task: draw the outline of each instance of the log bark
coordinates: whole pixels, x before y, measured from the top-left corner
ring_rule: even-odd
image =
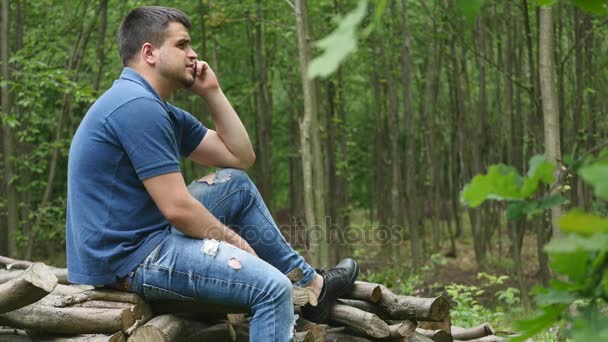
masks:
[[[0,314],[0,324],[6,325],[23,329],[30,330],[61,334],[113,334],[119,331],[125,331],[135,324],[137,320],[144,318],[140,316],[135,316],[131,308],[121,309],[110,309],[88,308],[73,307],[69,308],[57,308],[50,306],[38,304],[33,304],[28,306],[8,313]]]
[[[21,308],[36,302],[53,291],[57,284],[57,278],[53,275],[48,267],[41,263],[35,263],[29,267],[26,271],[22,272],[18,277],[0,285],[0,314]]]
[[[121,331],[112,335],[98,334],[86,334],[66,336],[38,336],[36,335],[32,336],[36,342],[124,342],[127,340],[125,334]]]
[[[332,307],[330,315],[330,319],[371,337],[378,338],[384,338],[389,336],[390,330],[388,324],[386,323],[377,316],[368,312],[353,307],[337,304]]]
[[[15,269],[26,269],[32,265],[33,263],[29,261],[20,260],[9,258],[4,256],[0,256],[0,264],[5,264],[7,269],[9,270],[14,268]]]
[[[452,336],[447,332],[443,330],[430,330],[418,328],[416,332],[429,338],[433,341],[436,342],[452,342],[453,340]]]
[[[405,342],[433,342],[433,340],[431,338],[427,337],[422,334],[418,332],[413,332],[415,333],[408,337],[403,340]]]
[[[447,318],[440,322],[428,321],[423,321],[419,322],[418,328],[420,328],[430,330],[443,330],[451,333],[451,319],[452,318],[448,317]]]
[[[472,327],[468,328],[464,328],[455,326],[451,327],[451,333],[454,339],[461,340],[470,340],[480,338],[485,336],[494,335],[494,330],[487,321],[477,326]]]
[[[389,337],[391,338],[408,337],[414,334],[414,333],[416,329],[416,323],[413,321],[406,320],[401,323],[397,324],[390,325],[389,328]]]
[[[347,299],[338,299],[338,303],[356,308],[376,315],[380,318],[386,321],[392,319],[392,318],[377,305],[363,300]]]
[[[396,319],[406,319],[411,318],[424,321],[444,321],[449,315],[449,304],[448,300],[441,296],[433,298],[423,298],[408,296],[397,295],[384,286],[380,284],[381,294],[381,299],[379,303],[380,307],[388,313],[392,317]]]
[[[454,340],[454,342],[501,342],[505,342],[509,340],[506,338],[501,337],[493,335],[488,335],[490,336],[487,336],[475,339],[469,340]]]
[[[373,303],[379,303],[382,297],[382,291],[379,284],[372,283],[360,281],[356,281],[354,288],[351,292],[345,295],[344,298],[360,300],[367,301]]]
[[[128,340],[130,342],[158,342],[181,341],[190,341],[189,336],[194,335],[196,331],[202,331],[210,327],[209,325],[201,322],[184,318],[171,314],[167,314],[165,315],[158,316],[149,321],[144,325],[135,330]],[[224,337],[225,338],[229,337],[227,323]]]
[[[339,341],[360,342],[370,342],[374,340],[372,340],[367,338],[350,335],[346,333],[342,332],[330,332],[332,333],[328,333],[325,341]]]
[[[311,333],[314,342],[324,342],[326,339],[328,331],[328,326],[325,324],[317,324],[302,318],[298,318],[296,322],[296,332],[305,332],[307,331]]]
[[[90,301],[97,301],[116,302],[134,304],[138,304],[145,303],[141,297],[134,293],[112,290],[94,290],[82,291],[57,297],[53,301],[53,306],[58,307],[65,307],[83,303]],[[73,291],[78,291],[75,287]]]
[[[24,271],[20,270],[10,271],[0,270],[0,284],[5,283],[20,276]],[[58,283],[63,284],[68,284],[67,277],[67,269],[49,267],[51,273],[57,277]]]

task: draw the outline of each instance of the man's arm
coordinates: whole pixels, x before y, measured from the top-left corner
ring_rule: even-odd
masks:
[[[256,256],[256,254],[247,242],[233,231],[224,225],[216,218],[198,201],[188,192],[183,178],[181,172],[175,172],[147,178],[143,182],[144,186],[153,199],[155,203],[167,220],[175,227],[188,236],[201,239],[208,238],[224,241],[244,250]]]
[[[206,103],[215,126],[215,130],[209,130],[199,145],[191,154],[189,158],[198,163],[211,166],[224,167],[233,167],[241,169],[248,169],[255,160],[255,154],[248,134],[243,124],[221,89],[214,73],[206,62],[198,61],[195,82],[189,89],[202,97]]]

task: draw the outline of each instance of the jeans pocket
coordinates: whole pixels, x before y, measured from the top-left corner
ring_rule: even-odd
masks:
[[[181,295],[175,292],[144,283],[143,288],[144,297],[148,300],[172,300],[189,301],[193,300],[193,298]]]
[[[159,256],[163,245],[165,244],[168,237],[167,237],[161,241],[144,260],[141,265],[145,267],[147,265],[149,265],[155,263]]]
[[[128,277],[129,286],[128,287],[127,291],[130,292],[139,293],[140,289],[139,288],[139,284],[140,280],[139,278],[141,275],[141,271],[143,267],[143,264],[140,264],[140,265],[136,267]]]

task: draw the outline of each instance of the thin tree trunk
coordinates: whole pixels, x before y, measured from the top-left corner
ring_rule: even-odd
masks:
[[[539,97],[538,75],[535,62],[532,35],[528,11],[528,5],[527,0],[523,0],[522,9],[522,13],[524,20],[524,27],[526,38],[526,46],[528,70],[528,81],[530,89],[530,103],[534,105],[535,110],[534,115],[530,116],[527,121],[527,132],[540,132],[542,113],[542,108]],[[537,221],[535,225],[537,227],[536,231],[537,235],[537,250],[539,267],[541,280],[543,284],[547,284],[549,277],[548,257],[544,249],[545,232],[542,223]],[[530,156],[532,155],[538,139],[536,134],[532,134],[528,139],[527,155]]]
[[[574,101],[574,107],[572,112],[573,118],[572,117],[574,136],[574,146],[576,146],[578,152],[584,148],[585,144],[584,140],[589,132],[582,127],[589,127],[587,123],[584,121],[585,115],[583,115],[584,87],[583,74],[584,72],[583,67],[584,59],[583,55],[584,51],[583,47],[583,35],[582,13],[578,8],[574,8],[573,16],[575,56],[575,65],[574,76],[575,80]],[[575,176],[572,181],[573,189],[572,193],[574,198],[572,198],[573,202],[579,207],[584,207],[584,202],[583,183],[581,177]]]
[[[99,89],[101,80],[103,73],[103,68],[105,64],[105,39],[107,28],[107,12],[108,0],[101,0],[99,4],[101,20],[98,31],[97,52],[97,59],[98,69],[93,82],[93,89],[97,92]]]
[[[16,256],[16,245],[15,234],[17,230],[18,218],[17,198],[18,199],[13,179],[14,175],[13,170],[13,159],[14,155],[13,134],[11,127],[5,123],[3,125],[3,146],[4,168],[4,182],[6,191],[7,211],[7,215],[6,228],[0,234],[0,251],[11,256]],[[9,45],[9,4],[10,0],[3,0],[2,5],[2,17],[0,57],[2,64],[2,80],[10,80],[9,61],[10,56]],[[11,95],[9,91],[9,85],[5,83],[1,86],[2,111],[5,116],[11,115]]]
[[[272,167],[271,162],[272,156],[271,133],[272,129],[271,122],[271,115],[268,104],[268,99],[267,64],[264,51],[264,29],[263,25],[265,18],[261,0],[256,0],[255,5],[256,16],[254,25],[255,57],[256,78],[255,82],[256,88],[257,136],[258,143],[257,146],[258,163],[259,167],[258,178],[260,181],[258,185],[261,194],[267,204],[272,208],[273,191],[272,186]]]
[[[407,133],[406,138],[406,145],[405,172],[406,176],[405,192],[407,203],[408,224],[410,233],[412,262],[414,268],[421,266],[421,257],[419,249],[420,244],[417,223],[417,215],[415,215],[415,207],[417,190],[415,186],[416,172],[415,152],[416,130],[415,112],[413,108],[411,71],[412,65],[410,47],[410,35],[408,15],[408,0],[402,0],[402,52],[401,56],[402,70],[404,119]],[[431,82],[432,87],[432,81],[427,79],[427,82]],[[435,246],[438,242],[439,241],[435,241]],[[439,237],[435,236],[436,240]]]
[[[555,90],[553,74],[554,70],[553,37],[553,27],[552,6],[541,6],[540,11],[540,22],[539,55],[540,60],[539,69],[539,73],[543,106],[545,145],[546,154],[549,159],[557,162],[561,161],[559,119],[558,115],[559,111],[555,94]],[[558,219],[561,215],[561,207],[553,207],[551,211],[552,232],[554,237],[562,236],[557,224]],[[557,187],[554,187],[554,193],[558,191]]]
[[[315,243],[313,255],[317,265],[328,265],[328,247],[326,243],[327,233],[324,214],[325,206],[323,172],[323,165],[320,146],[319,128],[317,121],[317,102],[315,81],[307,77],[308,67],[311,59],[310,36],[306,0],[295,0],[295,7],[296,25],[297,31],[299,56],[304,102],[304,116],[300,123],[303,172],[306,220],[309,229],[313,229],[317,239],[311,243]]]

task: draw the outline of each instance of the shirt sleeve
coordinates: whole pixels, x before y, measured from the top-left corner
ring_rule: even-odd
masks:
[[[180,154],[185,157],[188,157],[196,148],[200,143],[206,134],[208,130],[199,120],[190,113],[169,104],[169,108],[175,113],[177,119],[180,124],[180,128],[178,136],[179,140]]]
[[[175,133],[174,125],[163,106],[158,101],[148,98],[138,98],[123,105],[107,118],[106,126],[127,154],[140,180],[144,180],[151,177],[173,172],[180,171],[179,154]]]

